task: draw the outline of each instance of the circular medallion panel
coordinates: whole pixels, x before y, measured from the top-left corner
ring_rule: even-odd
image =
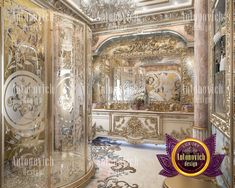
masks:
[[[36,75],[26,71],[17,71],[8,77],[5,83],[4,90],[4,114],[5,118],[8,123],[12,128],[17,130],[22,133],[28,134],[26,132],[39,132],[42,128],[42,124],[41,120],[43,115],[44,97],[44,86],[42,81]]]

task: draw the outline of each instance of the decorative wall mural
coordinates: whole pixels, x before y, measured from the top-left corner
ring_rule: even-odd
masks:
[[[147,103],[150,103],[152,101],[171,101],[169,100],[176,101],[180,101],[181,80],[181,79],[178,73],[173,72],[161,71],[163,72],[148,73],[146,76],[146,83],[145,87],[146,93],[146,99]]]
[[[98,54],[95,58],[93,69],[93,103],[95,103],[95,108],[135,109],[140,110],[148,109],[160,111],[159,104],[163,106],[170,106],[163,111],[172,111],[184,109],[192,111],[193,97],[193,76],[192,72],[193,64],[190,57],[194,54],[187,48],[183,39],[174,34],[163,32],[163,34],[155,34],[135,36],[130,36],[119,39],[114,39],[108,42],[98,49]]]

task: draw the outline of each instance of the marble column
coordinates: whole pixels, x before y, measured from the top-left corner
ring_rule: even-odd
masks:
[[[204,0],[195,0],[194,3],[195,14],[194,37],[194,56],[195,60],[194,67],[195,73],[194,79],[195,77],[194,87],[195,85],[194,92],[194,118],[193,137],[201,140],[205,139],[208,135],[208,78],[208,1]]]

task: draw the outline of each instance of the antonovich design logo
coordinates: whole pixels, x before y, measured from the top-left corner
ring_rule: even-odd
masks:
[[[179,174],[186,176],[192,177],[197,176],[202,174],[211,177],[215,177],[221,175],[220,166],[225,156],[221,154],[215,154],[215,149],[216,143],[215,145],[216,136],[214,135],[207,139],[203,142],[199,140],[191,138],[186,139],[181,141],[180,142],[168,135],[166,135],[166,147],[167,155],[156,155],[159,161],[163,168],[163,169],[160,173],[160,175],[171,177],[175,176]]]

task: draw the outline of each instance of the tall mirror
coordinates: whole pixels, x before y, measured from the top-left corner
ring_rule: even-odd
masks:
[[[210,85],[212,85],[214,89],[210,96],[212,100],[209,107],[210,114],[210,118],[212,133],[217,135],[217,152],[225,154],[225,158],[221,168],[223,175],[217,178],[217,183],[223,187],[233,187],[233,183],[234,179],[233,175],[234,163],[234,151],[233,144],[234,140],[233,129],[234,129],[233,122],[233,105],[234,94],[233,83],[233,23],[233,0],[215,0],[209,2],[209,13],[212,19],[209,26],[209,53],[210,51],[209,57],[210,71],[209,77]]]

